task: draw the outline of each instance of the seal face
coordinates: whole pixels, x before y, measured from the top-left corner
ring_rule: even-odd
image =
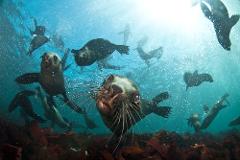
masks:
[[[115,75],[110,75],[103,83],[97,95],[97,107],[102,117],[104,122],[110,130],[111,129],[115,134],[119,135],[125,133],[125,131],[131,127],[137,121],[134,117],[140,113],[141,111],[141,104],[140,95],[137,87],[133,82],[128,79],[127,78]]]
[[[51,95],[53,95],[60,94],[65,92],[64,83],[63,71],[62,66],[61,60],[59,56],[55,53],[51,52],[47,52],[43,54],[41,63],[40,82],[45,90]]]

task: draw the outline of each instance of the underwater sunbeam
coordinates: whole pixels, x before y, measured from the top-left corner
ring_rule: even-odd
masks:
[[[136,2],[136,7],[138,16],[140,16],[142,20],[146,21],[144,22],[149,22],[154,25],[167,25],[167,27],[172,27],[177,28],[182,27],[188,30],[196,29],[198,25],[198,18],[201,14],[197,8],[196,10],[197,5],[196,7],[192,5],[192,0],[141,0]]]

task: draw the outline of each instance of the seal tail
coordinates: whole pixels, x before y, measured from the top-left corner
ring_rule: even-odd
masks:
[[[159,107],[154,107],[153,109],[153,113],[154,113],[164,118],[168,118],[170,113],[171,113],[171,108],[173,107],[166,106],[163,106]]]
[[[128,53],[129,51],[129,46],[123,45],[115,45],[116,50],[121,54],[130,54]]]
[[[239,117],[230,122],[228,126],[231,126],[240,125],[240,115]]]

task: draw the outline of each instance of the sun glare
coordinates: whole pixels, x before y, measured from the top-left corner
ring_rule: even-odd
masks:
[[[153,24],[158,25],[165,25],[176,28],[181,27],[183,27],[187,29],[192,29],[197,26],[199,14],[199,10],[192,6],[192,0],[137,0],[136,2],[137,9],[136,7],[138,16],[145,21],[150,22]]]

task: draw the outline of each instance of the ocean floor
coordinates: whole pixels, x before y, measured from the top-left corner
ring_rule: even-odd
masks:
[[[236,130],[220,133],[215,135],[206,133],[192,134],[187,133],[183,134],[179,134],[174,132],[163,131],[163,130],[153,134],[129,134],[124,138],[122,139],[123,143],[117,147],[117,143],[113,143],[109,142],[111,135],[103,135],[81,134],[72,132],[64,133],[55,133],[49,128],[40,128],[38,123],[33,121],[27,126],[19,126],[0,118],[0,160],[80,160],[240,160],[240,132]]]

